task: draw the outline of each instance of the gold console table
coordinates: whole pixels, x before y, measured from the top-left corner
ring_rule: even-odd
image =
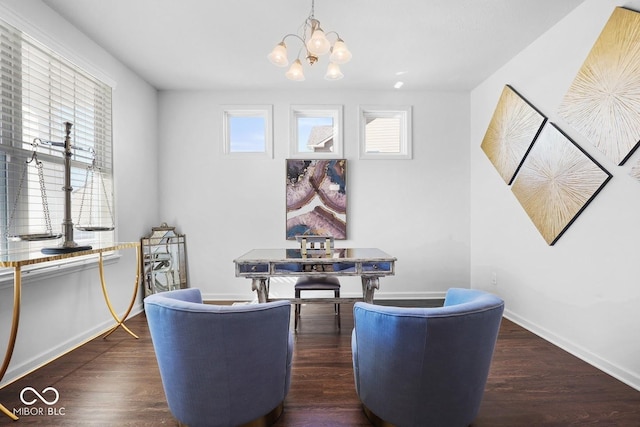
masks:
[[[103,338],[107,337],[117,329],[121,327],[136,339],[139,338],[124,323],[134,306],[138,290],[140,270],[140,242],[131,242],[129,243],[117,243],[91,249],[60,254],[47,255],[40,252],[9,254],[0,256],[0,268],[12,268],[14,277],[14,296],[12,321],[8,343],[4,359],[0,369],[0,381],[2,380],[8,368],[13,352],[16,340],[20,314],[21,296],[21,282],[22,268],[26,266],[98,254],[98,264],[100,280],[105,301],[110,312],[116,323],[111,329],[104,334]],[[105,253],[129,248],[134,248],[136,253],[136,273],[132,298],[124,315],[120,318],[115,312],[108,295],[104,273],[103,257]],[[18,420],[17,416],[0,403],[0,411],[13,420]]]

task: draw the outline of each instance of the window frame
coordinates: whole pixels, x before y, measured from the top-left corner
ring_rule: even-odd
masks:
[[[359,132],[359,158],[362,160],[383,159],[390,160],[411,160],[413,155],[412,150],[412,106],[384,106],[360,105],[358,108]],[[397,153],[393,152],[367,152],[366,129],[367,119],[372,117],[374,118],[385,118],[398,117],[400,120],[400,133],[399,150]]]
[[[327,159],[339,159],[343,158],[343,127],[342,123],[343,105],[290,105],[290,125],[289,154],[290,158]],[[300,130],[298,124],[298,118],[331,118],[333,121],[333,150],[329,152],[299,151],[298,144],[300,136]]]
[[[242,158],[251,157],[265,157],[271,159],[273,158],[273,105],[222,105],[222,151],[225,156]],[[232,151],[231,144],[230,126],[229,122],[232,117],[249,117],[264,118],[264,132],[265,144],[264,151]]]

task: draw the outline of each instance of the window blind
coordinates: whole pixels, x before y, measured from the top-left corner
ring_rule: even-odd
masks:
[[[28,35],[0,20],[0,193],[0,224],[2,228],[0,252],[30,251],[61,244],[62,224],[64,217],[64,158],[65,122],[71,123],[71,213],[74,225],[83,229],[112,229],[114,225],[112,147],[112,88],[95,78]],[[90,231],[76,230],[73,237],[76,242],[99,243],[113,243],[114,231]]]

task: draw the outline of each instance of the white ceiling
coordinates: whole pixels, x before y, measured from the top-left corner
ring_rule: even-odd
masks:
[[[311,10],[311,0],[44,0],[44,2],[158,89],[314,89],[325,88],[378,90],[391,89],[398,79],[406,82],[402,90],[469,90],[476,86],[585,0],[319,0],[315,4],[315,15],[326,32],[337,31],[353,53],[353,60],[341,67],[346,78],[339,81],[326,82],[323,77],[327,62],[325,57],[311,69],[305,64],[306,82],[290,82],[284,76],[285,69],[273,66],[265,57],[285,34],[297,32]],[[290,62],[299,48],[293,39],[288,39]]]

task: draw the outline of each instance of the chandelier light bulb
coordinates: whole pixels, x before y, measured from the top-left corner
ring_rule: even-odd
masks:
[[[330,56],[330,61],[337,64],[343,64],[349,62],[352,56],[351,52],[348,49],[346,45],[342,39],[338,39],[331,50],[332,52]]]
[[[307,44],[307,49],[313,54],[317,56],[323,55],[329,52],[331,46],[329,41],[326,37],[324,31],[319,27],[314,30],[312,35]]]
[[[280,42],[279,44],[275,46],[271,53],[268,56],[268,58],[272,64],[281,67],[286,67],[289,63],[287,57],[287,51],[286,46],[284,42]]]
[[[325,79],[328,80],[338,80],[343,78],[344,76],[339,67],[338,64],[331,62],[328,67],[325,75]]]
[[[291,80],[296,81],[304,81],[305,79],[301,62],[299,59],[296,59],[289,69],[285,74],[286,77]]]

